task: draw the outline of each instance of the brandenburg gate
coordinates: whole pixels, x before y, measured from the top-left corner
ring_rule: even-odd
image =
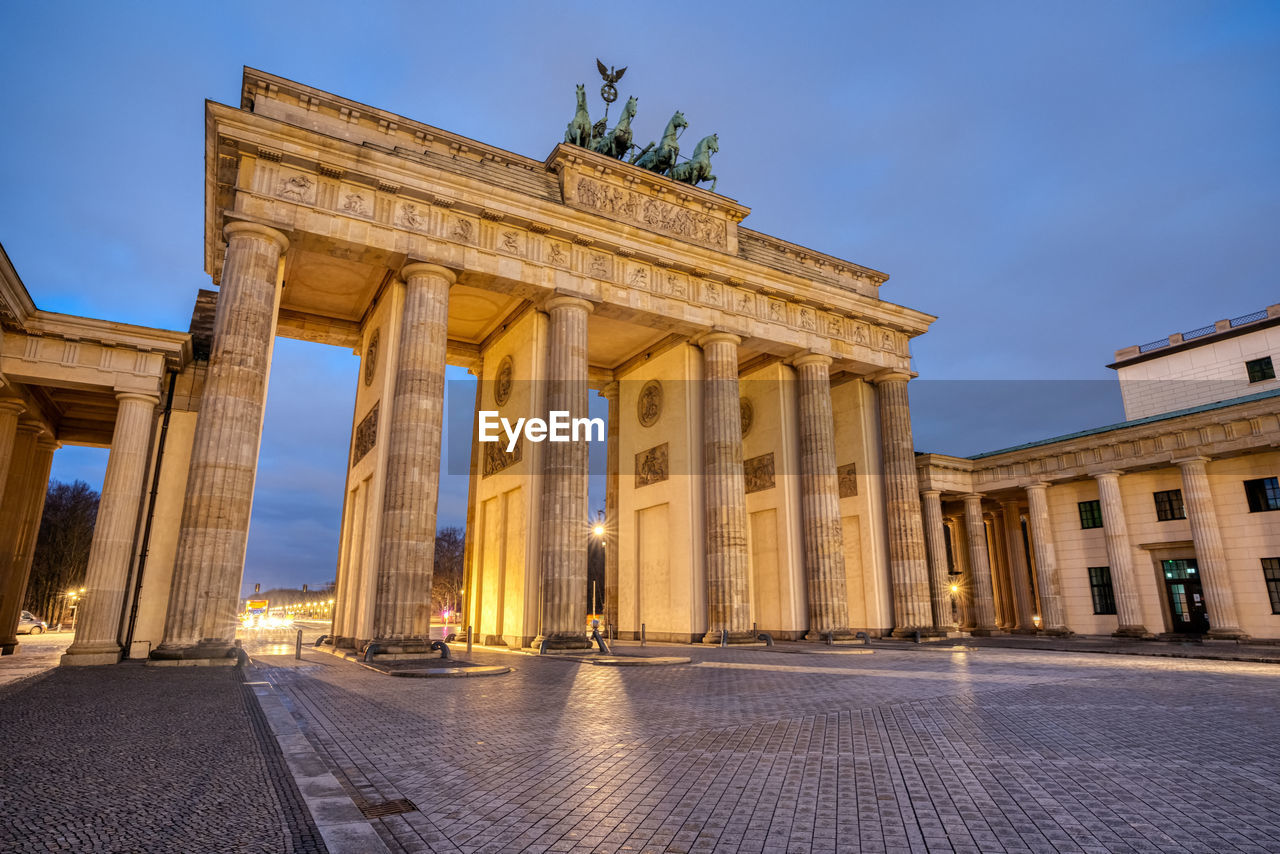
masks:
[[[688,642],[752,642],[755,628],[785,638],[851,637],[854,631],[932,634],[953,623],[945,578],[929,578],[909,414],[910,342],[935,318],[879,298],[886,274],[745,228],[748,207],[699,185],[719,141],[704,136],[690,161],[675,161],[673,135],[688,124],[677,111],[662,139],[631,164],[618,135],[582,130],[583,107],[545,160],[532,159],[248,68],[238,108],[209,101],[206,111],[205,268],[218,286],[208,354],[183,368],[193,390],[185,428],[172,433],[159,498],[175,508],[152,553],[159,581],[144,588],[154,625],[153,660],[194,660],[225,657],[235,632],[273,342],[278,335],[350,348],[361,357],[341,527],[333,644],[391,652],[420,652],[427,643],[447,364],[465,366],[478,380],[476,408],[514,419],[560,411],[584,418],[592,391],[608,399],[606,616],[619,635]],[[587,443],[530,441],[527,435],[513,444],[472,442],[466,553],[466,619],[483,642],[562,649],[586,648]],[[629,142],[634,98],[618,113]],[[78,646],[101,653],[103,645],[77,637]]]

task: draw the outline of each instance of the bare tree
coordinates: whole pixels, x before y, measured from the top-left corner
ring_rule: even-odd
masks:
[[[465,541],[463,529],[456,527],[441,528],[436,534],[432,589],[432,612],[439,615],[445,611],[456,614],[461,610],[462,604],[464,577],[464,551]]]
[[[49,485],[24,603],[26,609],[53,622],[62,622],[66,617],[67,591],[81,587],[85,579],[100,495],[85,482],[77,480],[70,484],[53,480]]]

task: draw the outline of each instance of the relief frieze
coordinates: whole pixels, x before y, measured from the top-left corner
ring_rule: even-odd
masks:
[[[745,492],[749,494],[775,488],[775,466],[773,452],[743,460]]]
[[[669,476],[669,450],[668,443],[663,443],[659,445],[637,454],[635,460],[635,487],[642,487],[667,480]]]
[[[658,199],[627,189],[582,176],[573,176],[566,192],[566,202],[576,207],[696,243],[722,250],[727,248],[727,225],[725,220]]]
[[[483,442],[484,452],[482,471],[482,477],[489,477],[521,461],[522,457],[522,443],[522,439],[518,439],[513,451],[507,452],[502,442]]]

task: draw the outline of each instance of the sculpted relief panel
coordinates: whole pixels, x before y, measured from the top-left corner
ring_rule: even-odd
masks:
[[[727,225],[724,220],[707,214],[698,212],[626,189],[581,176],[570,176],[565,199],[574,206],[645,228],[721,250],[727,249]]]

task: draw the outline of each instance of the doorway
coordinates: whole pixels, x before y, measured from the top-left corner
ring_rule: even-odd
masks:
[[[1210,629],[1196,559],[1166,559],[1161,562],[1170,615],[1172,632],[1186,634],[1204,634]]]

